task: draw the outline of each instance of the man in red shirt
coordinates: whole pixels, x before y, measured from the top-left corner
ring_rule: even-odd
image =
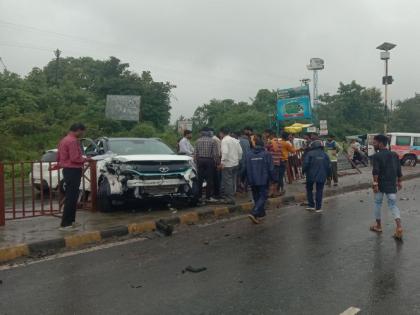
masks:
[[[83,137],[86,127],[80,123],[76,123],[71,126],[68,134],[60,142],[58,146],[57,161],[58,167],[63,169],[63,178],[65,185],[65,202],[60,230],[66,231],[76,229],[75,222],[76,211],[79,194],[79,189],[81,182],[82,172],[84,164],[87,160],[82,154],[81,145],[79,139]]]

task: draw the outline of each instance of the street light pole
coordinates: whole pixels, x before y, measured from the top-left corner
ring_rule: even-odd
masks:
[[[382,82],[384,86],[384,133],[386,134],[388,130],[388,125],[390,121],[390,116],[388,108],[388,85],[393,83],[393,77],[388,75],[388,64],[390,57],[390,52],[388,52],[396,46],[396,45],[391,43],[385,42],[384,43],[378,46],[377,49],[381,50],[380,56],[381,60],[385,60],[385,75],[382,80]]]
[[[385,135],[387,132],[389,121],[388,101],[388,80],[385,80],[384,93],[384,109],[385,113],[384,131]],[[390,59],[385,59],[385,76],[387,79],[388,75],[388,60]]]

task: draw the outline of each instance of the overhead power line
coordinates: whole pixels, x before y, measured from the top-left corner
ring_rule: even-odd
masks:
[[[113,45],[115,44],[99,41],[95,39],[94,39],[83,37],[73,35],[54,31],[49,30],[31,26],[29,25],[15,23],[2,20],[0,20],[0,26],[6,27],[10,27],[20,29],[25,29],[31,31],[44,33],[53,35],[72,39],[90,43],[94,42],[103,45]]]

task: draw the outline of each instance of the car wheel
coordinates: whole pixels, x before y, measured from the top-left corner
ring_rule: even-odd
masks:
[[[411,155],[407,155],[401,160],[401,164],[404,166],[410,166],[415,167],[417,163],[417,158],[415,156]]]
[[[47,181],[43,180],[42,183],[43,184],[34,184],[35,188],[39,191],[41,192],[41,189],[44,195],[49,194],[49,186]]]
[[[190,197],[189,198],[189,205],[192,206],[197,206],[197,205],[199,202],[199,193],[198,180],[194,179],[193,178],[192,187],[192,192]]]
[[[110,195],[110,186],[109,182],[107,178],[102,178],[99,183],[98,191],[97,196],[97,202],[98,210],[102,212],[112,212],[114,209]]]

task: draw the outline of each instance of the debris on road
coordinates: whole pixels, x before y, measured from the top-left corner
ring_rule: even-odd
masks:
[[[410,199],[406,197],[401,197],[400,200],[403,201],[407,201]]]
[[[140,285],[136,285],[130,284],[130,287],[133,288],[141,288],[144,286]]]
[[[162,233],[166,236],[171,236],[173,232],[173,226],[167,224],[162,220],[160,220],[156,222],[156,227],[158,231]]]
[[[196,268],[191,266],[187,266],[183,271],[182,269],[182,273],[189,272],[195,273],[199,273],[207,270],[207,268],[205,267],[198,267]]]

